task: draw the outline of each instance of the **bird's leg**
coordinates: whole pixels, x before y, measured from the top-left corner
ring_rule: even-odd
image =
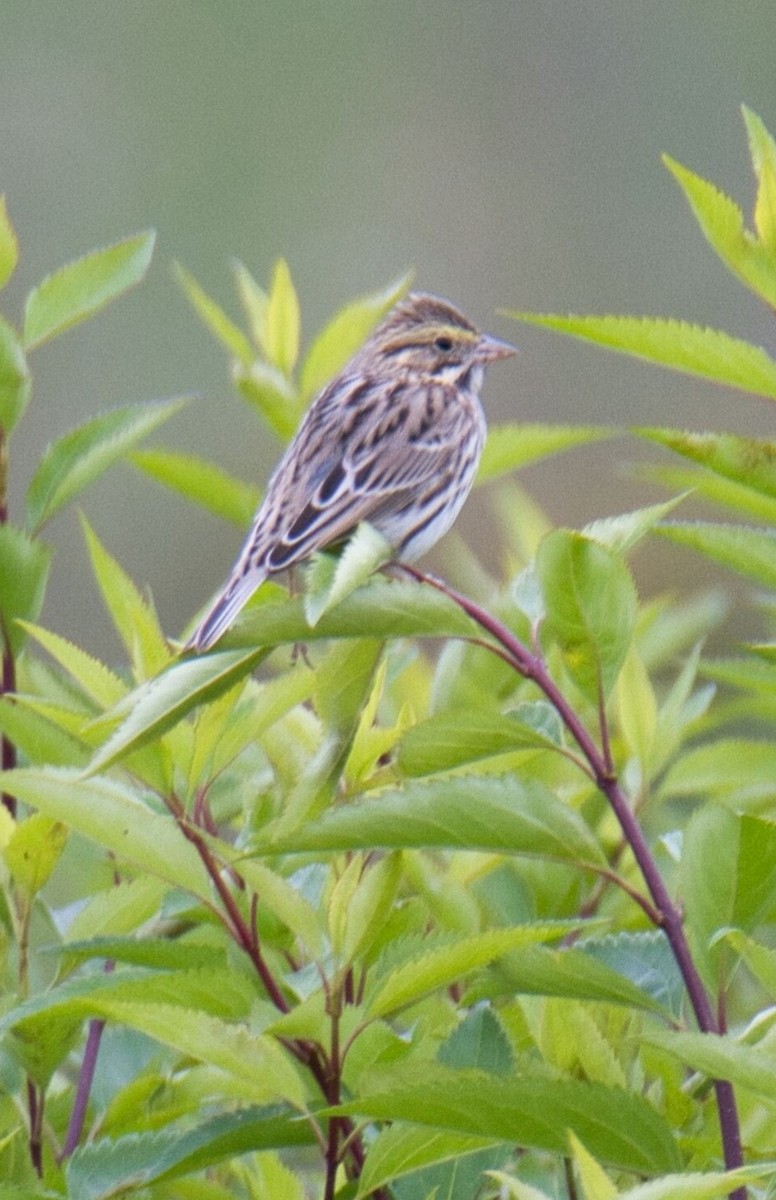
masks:
[[[295,642],[292,648],[291,655],[291,661],[294,666],[301,657],[308,668],[312,669],[312,664],[310,660],[306,643],[302,642]],[[295,598],[298,593],[296,567],[293,565],[288,568],[287,576],[288,580],[289,594],[291,598]]]

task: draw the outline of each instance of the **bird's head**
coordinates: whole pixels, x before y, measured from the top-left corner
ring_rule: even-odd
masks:
[[[413,293],[400,302],[371,336],[365,347],[371,357],[377,356],[388,368],[401,369],[413,374],[454,382],[464,373],[476,366],[483,368],[489,363],[516,354],[516,348],[505,341],[480,332],[463,314],[447,301],[431,295]]]

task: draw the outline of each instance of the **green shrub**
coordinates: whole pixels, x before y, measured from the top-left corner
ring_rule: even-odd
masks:
[[[182,400],[108,412],[53,444],[29,483],[24,521],[7,512],[5,479],[12,434],[29,400],[28,351],[96,311],[143,277],[154,239],[146,233],[62,268],[29,294],[21,333],[0,318],[0,594],[4,805],[0,811],[5,999],[0,1024],[0,1171],[9,1197],[94,1199],[123,1194],[161,1198],[474,1197],[696,1198],[768,1188],[776,1159],[773,999],[776,994],[776,759],[773,643],[764,641],[725,658],[703,658],[703,640],[725,611],[717,595],[639,599],[627,559],[643,538],[658,535],[712,557],[765,589],[765,622],[773,621],[776,568],[776,443],[656,428],[635,433],[677,454],[683,465],[655,468],[655,477],[734,511],[741,523],[680,521],[673,512],[681,497],[572,531],[553,530],[527,495],[503,481],[508,567],[497,581],[461,548],[457,574],[474,582],[475,599],[413,569],[385,579],[368,528],[360,529],[341,558],[316,558],[299,596],[268,582],[213,654],[183,657],[163,634],[152,606],[84,521],[95,581],[127,654],[120,672],[37,623],[50,562],[41,534],[48,519],[117,459],[243,527],[260,497],[255,487],[174,449],[136,447]],[[228,354],[237,390],[276,435],[287,439],[313,396],[405,289],[406,280],[344,308],[316,338],[299,366],[299,306],[287,266],[279,262],[267,293],[241,264],[234,271],[248,331],[235,324],[183,269],[182,289]],[[762,350],[721,332],[653,318],[520,316],[525,319],[753,393],[776,399],[776,363]],[[776,306],[776,147],[760,120],[744,112],[758,185],[753,233],[730,198],[668,159],[708,240],[730,268],[771,307]],[[509,424],[492,430],[480,473],[483,482],[613,431]],[[16,239],[0,209],[0,284],[15,268]]]

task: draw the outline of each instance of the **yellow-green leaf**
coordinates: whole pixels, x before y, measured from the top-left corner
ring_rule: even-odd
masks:
[[[300,311],[298,298],[293,284],[287,262],[280,258],[276,263],[266,312],[263,348],[268,360],[279,369],[286,378],[290,377],[295,367],[299,352],[300,332]]]
[[[611,437],[615,431],[607,427],[579,426],[555,426],[542,424],[506,423],[490,427],[477,475],[478,485],[496,478],[505,473],[544,459],[549,456],[598,440]]]
[[[24,324],[24,343],[27,348],[39,345],[99,311],[129,288],[140,282],[149,267],[156,233],[148,231],[91,253],[64,266],[41,282],[27,297]]]
[[[771,248],[758,242],[745,228],[741,210],[735,202],[710,183],[665,154],[662,159],[679,184],[707,240],[725,264],[750,288],[771,306],[776,306],[776,261]]]
[[[46,449],[28,488],[27,499],[28,524],[36,532],[62,507],[126,453],[128,449],[179,411],[185,403],[185,398],[171,401],[136,405],[107,412],[66,434]]]
[[[67,842],[68,832],[64,824],[38,813],[33,813],[17,825],[4,851],[4,857],[15,883],[28,898],[34,897],[46,883],[57,864]]]
[[[42,606],[50,562],[50,549],[40,541],[29,538],[26,533],[10,525],[1,525],[0,530],[0,647],[7,641],[13,654],[17,656],[26,635],[17,623],[17,619],[36,620]]]
[[[22,346],[14,330],[4,319],[0,316],[0,430],[6,437],[10,434],[25,410],[30,395],[30,380],[28,367]]]
[[[301,413],[300,400],[292,385],[277,367],[260,359],[256,359],[248,367],[241,363],[234,364],[233,376],[234,382],[241,396],[257,409],[275,434],[283,441],[290,439],[296,429]]]
[[[776,251],[776,143],[758,115],[743,105],[742,110],[747,130],[751,158],[758,184],[754,215],[755,228],[762,243],[772,251]]]
[[[15,231],[8,215],[5,196],[0,194],[0,288],[4,287],[14,272],[18,259],[18,241]]]
[[[307,576],[308,587],[305,596],[305,613],[310,626],[314,627],[325,613],[333,608],[363,584],[381,566],[391,559],[393,552],[383,535],[368,522],[361,522],[338,558],[327,555],[317,555]]]
[[[260,489],[228,473],[214,463],[199,457],[157,447],[129,452],[127,457],[132,464],[158,482],[242,529],[247,527],[261,499]]]
[[[210,881],[197,853],[171,818],[155,812],[129,787],[107,779],[87,780],[78,772],[45,767],[21,769],[6,773],[7,789],[19,799],[53,820],[58,821],[114,853],[122,861],[128,861],[175,886],[181,887],[209,903],[211,899]]]
[[[663,366],[748,392],[776,399],[776,362],[764,350],[721,331],[664,318],[599,315],[586,316],[520,313],[512,312],[515,319],[564,333],[609,349],[625,353]],[[774,304],[776,304],[776,278],[774,284]]]
[[[354,301],[341,308],[326,326],[316,335],[308,352],[301,373],[301,393],[307,399],[318,392],[345,364],[359,348],[376,324],[398,301],[407,292],[412,276],[408,274],[381,291],[375,292]]]
[[[248,339],[243,332],[227,315],[223,310],[202,288],[192,275],[176,262],[173,267],[175,276],[192,306],[206,327],[233,357],[247,366],[253,361],[255,355]]]
[[[556,530],[541,542],[536,562],[547,611],[543,630],[547,637],[556,641],[562,651],[567,669],[577,685],[591,699],[609,695],[625,659],[633,633],[637,606],[636,590],[626,564],[621,557],[593,539],[565,530]]]
[[[573,1132],[569,1131],[569,1144],[582,1187],[584,1200],[616,1200],[618,1193],[617,1189],[605,1171]]]
[[[261,348],[265,345],[267,311],[269,302],[269,298],[266,292],[260,286],[242,262],[234,261],[233,268],[238,294],[249,323],[251,335],[257,347]]]
[[[127,689],[125,683],[103,663],[62,636],[29,622],[20,622],[27,633],[37,641],[69,674],[95,703],[103,708],[111,706],[119,701]]]
[[[143,679],[153,676],[171,660],[172,654],[162,631],[153,605],[141,595],[134,583],[119,564],[107,551],[83,515],[81,520],[93,570],[105,604],[133,665],[136,677]]]

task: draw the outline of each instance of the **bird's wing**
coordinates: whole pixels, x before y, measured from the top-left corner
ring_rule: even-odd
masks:
[[[443,385],[422,389],[410,384],[396,384],[391,391],[383,390],[372,401],[362,399],[350,409],[341,401],[320,414],[319,428],[307,432],[316,437],[317,451],[304,463],[297,463],[297,476],[278,480],[288,499],[281,532],[273,539],[265,560],[268,571],[279,571],[346,537],[361,521],[373,521],[399,510],[433,481],[443,485],[448,471],[454,466],[461,443],[470,434],[471,416],[453,389]],[[293,471],[293,459],[287,465]]]
[[[203,652],[215,643],[268,574],[283,570],[342,540],[363,521],[378,521],[405,508],[430,485],[444,492],[451,471],[455,471],[460,446],[471,434],[472,413],[462,402],[461,395],[445,385],[422,389],[403,382],[378,391],[366,380],[357,376],[336,382],[315,401],[274,475],[230,576],[186,645]]]

